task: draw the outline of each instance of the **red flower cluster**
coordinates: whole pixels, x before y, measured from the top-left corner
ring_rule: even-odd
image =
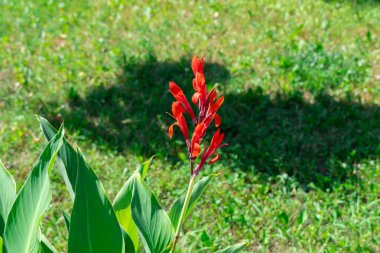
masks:
[[[221,157],[215,153],[217,149],[228,144],[222,144],[224,133],[220,133],[220,129],[217,130],[214,135],[208,148],[203,150],[200,162],[193,171],[193,162],[201,153],[201,144],[208,128],[214,119],[215,127],[219,127],[221,123],[221,117],[216,113],[225,100],[223,96],[217,99],[217,94],[214,87],[209,93],[207,90],[204,74],[204,60],[194,55],[191,66],[194,73],[193,86],[195,92],[192,97],[192,101],[198,108],[200,112],[197,119],[192,108],[181,88],[173,82],[169,82],[169,90],[176,100],[172,105],[172,114],[168,113],[177,121],[169,127],[169,136],[172,138],[174,126],[178,126],[185,138],[191,163],[191,174],[198,174],[202,169],[208,159],[215,154],[215,156],[207,163],[211,164],[215,162]],[[187,122],[184,116],[186,113],[189,115],[194,125],[194,131],[191,140],[189,138]]]

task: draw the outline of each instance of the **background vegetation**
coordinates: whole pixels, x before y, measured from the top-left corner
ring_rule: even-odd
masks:
[[[167,138],[167,128],[171,121],[164,111],[169,111],[172,99],[168,91],[168,82],[174,80],[190,94],[192,74],[189,63],[194,52],[206,59],[206,79],[210,87],[216,84],[226,98],[221,114],[229,148],[224,149],[221,161],[211,170],[224,172],[212,185],[185,228],[198,228],[179,241],[183,252],[208,252],[245,239],[250,241],[249,252],[380,252],[380,85],[380,1],[371,0],[316,1],[312,0],[202,1],[53,1],[0,0],[0,156],[7,168],[22,182],[46,143],[32,114],[41,115],[58,124],[64,120],[71,142],[79,145],[102,180],[109,195],[112,199],[133,169],[152,155],[157,154],[147,180],[166,207],[186,188],[189,171],[180,135],[177,131],[173,142]],[[66,232],[61,210],[71,206],[60,175],[54,171],[53,182],[55,203],[43,225],[45,234],[60,251],[65,251]],[[212,172],[209,167],[203,174]]]

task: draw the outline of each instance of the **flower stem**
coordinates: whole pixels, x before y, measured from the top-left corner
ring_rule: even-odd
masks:
[[[191,174],[190,174],[192,177],[193,173],[193,169],[194,159],[191,159],[190,157],[190,164]]]
[[[173,242],[173,246],[170,252],[171,253],[173,253],[175,249],[178,239],[179,239],[181,227],[187,210],[191,195],[195,180],[196,176],[195,174],[193,175],[191,175],[191,176],[187,192],[182,210],[180,216],[178,224],[176,230],[175,237]]]

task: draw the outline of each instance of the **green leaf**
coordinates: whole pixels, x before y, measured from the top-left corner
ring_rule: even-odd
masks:
[[[4,245],[9,253],[17,252],[18,253],[31,253],[38,252],[39,250],[41,238],[39,224],[44,211],[47,209],[51,199],[50,182],[48,175],[52,168],[58,151],[62,144],[63,138],[63,128],[62,126],[58,133],[49,143],[40,157],[19,193],[9,213],[4,234]]]
[[[184,223],[186,219],[191,212],[197,202],[205,190],[208,184],[212,178],[218,175],[219,174],[212,174],[206,177],[205,177],[199,181],[195,184],[192,192],[187,210],[184,217],[183,221]],[[175,229],[178,225],[179,220],[180,216],[184,203],[186,195],[186,191],[182,196],[175,201],[170,209],[168,214],[172,224]]]
[[[69,143],[65,139],[61,148],[58,154],[59,159],[57,159],[58,165],[59,170],[62,175],[71,198],[73,202],[75,198],[75,191],[78,172],[78,164],[77,153]],[[43,117],[37,116],[38,121],[39,119],[40,126],[44,134],[48,141],[56,134],[57,130]]]
[[[68,248],[68,253],[102,253],[106,252],[121,253],[123,248],[123,239],[122,232],[111,204],[104,191],[101,183],[93,171],[86,162],[81,152],[78,149],[78,179],[75,190],[76,194],[74,205],[70,221],[70,226]]]
[[[131,253],[136,251],[134,245],[134,244],[131,238],[125,231],[123,228],[121,228],[124,241],[124,252],[127,253]]]
[[[3,253],[3,240],[1,236],[0,237],[0,253]]]
[[[139,243],[138,230],[133,220],[131,210],[131,203],[133,191],[133,187],[135,183],[136,173],[134,173],[126,182],[121,189],[117,195],[114,201],[113,205],[117,219],[122,227],[130,237],[133,243],[136,250],[138,250]]]
[[[149,160],[144,162],[141,167],[140,165],[139,168],[137,170],[140,174],[143,180],[144,180],[147,174],[147,172],[150,166],[152,161],[155,156],[152,156]]]
[[[226,248],[215,252],[216,253],[235,253],[239,252],[244,248],[246,247],[248,243],[246,242],[241,242],[243,243],[236,244],[232,246],[230,246]]]
[[[135,171],[135,181],[131,206],[132,206],[132,216],[135,223],[139,230],[143,243],[146,252],[150,253],[161,253],[168,245],[172,240],[174,236],[174,229],[166,212],[162,209],[154,195],[142,179],[139,173]]]
[[[9,212],[16,198],[16,186],[15,182],[0,160],[0,236],[3,236],[6,222]]]
[[[139,241],[138,230],[133,220],[131,210],[131,203],[133,191],[133,187],[135,178],[135,173],[126,182],[118,193],[114,201],[113,206],[117,217],[119,222],[122,227],[132,240],[137,253],[139,246]],[[140,174],[143,180],[145,178],[150,165],[154,157],[153,155],[149,160],[143,163],[137,170]]]
[[[41,237],[41,243],[40,252],[38,253],[57,253],[57,251],[54,247],[47,239],[43,234]]]

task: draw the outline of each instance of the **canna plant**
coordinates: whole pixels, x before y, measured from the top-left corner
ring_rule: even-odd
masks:
[[[210,182],[218,174],[211,174],[199,179],[198,178],[206,164],[212,164],[221,157],[215,151],[227,144],[222,144],[224,134],[218,129],[214,134],[209,145],[205,147],[203,140],[212,122],[219,128],[221,119],[217,112],[223,102],[223,97],[217,98],[216,90],[207,91],[204,75],[204,61],[195,56],[191,64],[194,74],[193,85],[195,92],[191,101],[200,109],[197,117],[180,87],[171,81],[168,88],[176,100],[172,105],[172,117],[176,120],[169,128],[169,137],[173,136],[174,126],[178,126],[185,139],[190,162],[190,176],[187,192],[175,200],[168,213],[161,207],[158,200],[145,181],[152,158],[134,171],[117,194],[112,203],[108,197],[100,181],[89,165],[79,148],[75,149],[65,140],[63,125],[58,131],[44,118],[38,117],[41,129],[48,141],[47,145],[21,188],[17,193],[15,181],[0,160],[0,253],[55,253],[54,242],[49,242],[41,231],[40,222],[51,201],[50,181],[49,176],[55,161],[65,183],[73,205],[70,213],[62,212],[69,235],[67,249],[68,253],[162,253],[179,252],[176,246],[179,239],[182,227]],[[247,245],[243,242],[218,251],[226,253],[238,252]],[[190,139],[185,115],[189,116],[194,128]]]
[[[224,137],[224,133],[220,133],[220,128],[215,132],[212,138],[210,145],[201,152],[201,145],[208,129],[213,121],[216,127],[219,127],[221,123],[221,118],[217,113],[224,101],[223,95],[217,99],[217,95],[215,87],[208,93],[204,73],[204,60],[194,56],[191,65],[194,75],[192,84],[195,92],[191,99],[194,104],[198,107],[199,111],[198,117],[196,117],[194,112],[182,90],[175,82],[169,82],[169,91],[176,100],[172,105],[172,114],[168,113],[176,120],[169,128],[169,135],[172,139],[174,126],[178,126],[185,139],[190,162],[190,180],[185,198],[174,204],[170,210],[169,215],[176,230],[171,251],[169,252],[174,252],[180,233],[181,227],[194,203],[189,203],[191,202],[194,184],[198,175],[204,167],[206,162],[209,160],[208,165],[216,162],[221,156],[215,152],[220,148],[228,144],[222,144]],[[194,126],[194,130],[191,139],[189,137],[187,123],[183,114],[188,114],[191,119]],[[200,162],[194,167],[194,163],[200,155]],[[209,181],[213,175],[211,175],[205,182]]]

